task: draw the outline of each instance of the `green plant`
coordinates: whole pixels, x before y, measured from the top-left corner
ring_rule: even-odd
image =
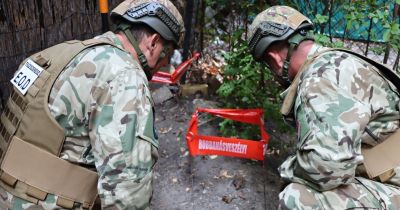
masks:
[[[316,42],[322,45],[327,47],[338,48],[342,48],[344,47],[344,43],[343,42],[339,40],[333,41],[331,42],[330,38],[326,35],[322,34],[315,34],[314,37]]]
[[[247,44],[245,41],[238,38],[244,31],[240,30],[234,33],[234,40],[240,40],[234,43],[232,52],[228,52],[224,55],[227,63],[224,69],[224,82],[217,91],[218,95],[222,98],[224,108],[260,108],[264,109],[264,119],[270,118],[276,123],[279,130],[282,131],[287,131],[291,129],[283,123],[282,118],[279,112],[280,103],[279,92],[283,90],[273,80],[271,72],[264,66],[254,60],[248,51]],[[257,126],[255,126],[234,122],[229,120],[225,120],[220,123],[220,128],[224,136],[236,136],[241,138],[254,139],[260,138],[259,137],[260,132]]]
[[[210,17],[210,21],[214,21],[213,27],[208,27],[207,33],[211,38],[218,36],[228,44],[230,51],[225,54],[227,65],[224,70],[224,83],[217,92],[223,100],[224,107],[231,108],[264,108],[266,119],[271,119],[275,121],[281,131],[289,128],[283,124],[278,110],[280,102],[279,93],[281,90],[273,80],[270,71],[263,66],[253,60],[244,41],[240,39],[243,32],[247,31],[247,26],[258,13],[267,7],[264,1],[253,0],[237,1],[219,0],[215,1],[207,0],[206,5],[216,10],[216,15]],[[383,25],[384,33],[384,41],[388,43],[390,47],[398,51],[400,47],[400,26],[397,20],[392,18],[394,1],[369,0],[361,1],[339,0],[335,1],[331,0],[316,1],[282,0],[279,4],[291,6],[298,9],[302,8],[306,10],[305,15],[311,18],[316,27],[315,41],[325,46],[336,48],[344,47],[344,40],[355,38],[366,40],[381,40],[381,30]],[[246,138],[257,138],[256,126],[250,126],[225,120],[220,125],[224,135]],[[385,54],[385,48],[380,46],[370,46],[370,50],[377,54]],[[331,37],[333,32],[343,30],[341,26],[345,26],[343,36],[339,37]],[[331,23],[339,20],[334,18],[337,12],[342,19],[338,22],[340,27]],[[398,5],[400,0],[395,0]],[[358,36],[353,36],[356,32]],[[237,30],[242,28],[246,30]]]
[[[398,23],[394,22],[390,23],[388,23],[384,25],[385,29],[386,29],[384,35],[384,40],[388,42],[396,51],[399,51],[400,47],[400,28]]]

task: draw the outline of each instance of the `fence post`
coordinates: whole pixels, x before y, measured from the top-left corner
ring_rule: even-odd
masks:
[[[398,67],[400,56],[400,52],[398,52],[397,55],[395,62],[393,66],[393,70],[397,73],[398,73],[397,69]]]
[[[388,43],[386,43],[386,47],[385,52],[383,63],[386,64],[388,60],[390,52],[390,44]],[[394,7],[393,12],[392,21],[396,21],[396,20],[398,16],[399,5],[395,3],[394,2]],[[400,56],[397,56],[397,61],[396,59],[395,64],[393,68],[396,67],[396,63],[398,63],[398,57]]]
[[[373,19],[374,18],[370,17],[370,22],[368,31],[367,42],[366,49],[364,55],[367,56],[368,54],[369,47],[370,43],[370,38],[372,29]]]
[[[186,4],[185,13],[185,19],[184,17],[185,23],[185,30],[186,28],[183,44],[183,53],[182,57],[184,61],[185,60],[189,57],[190,44],[192,29],[193,9],[194,4],[194,0],[188,0]],[[183,85],[185,83],[186,75],[186,71],[181,78],[180,81]]]
[[[104,33],[108,31],[109,30],[108,17],[108,0],[99,0],[99,9],[101,14],[102,24],[102,32]]]
[[[3,100],[3,94],[1,88],[0,91],[0,115],[2,113],[4,105],[3,102],[4,98]]]
[[[329,16],[328,23],[329,36],[331,44],[333,42],[332,33],[332,20],[333,10],[334,4],[333,0],[330,0]]]

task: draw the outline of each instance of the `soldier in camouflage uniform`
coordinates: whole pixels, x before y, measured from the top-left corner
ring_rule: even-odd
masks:
[[[182,18],[175,6],[168,0],[125,0],[111,14],[111,19],[117,26],[116,32],[108,32],[98,37],[108,39],[113,45],[103,45],[90,48],[80,53],[66,66],[54,85],[52,89],[48,103],[49,109],[53,117],[65,131],[66,138],[60,157],[73,163],[96,169],[99,177],[97,187],[102,209],[149,209],[149,205],[152,195],[152,184],[153,168],[158,158],[158,150],[159,144],[154,127],[154,106],[148,83],[152,76],[159,68],[168,64],[174,48],[178,45],[184,29]],[[35,204],[12,195],[0,186],[0,209],[61,209],[56,204],[57,196],[49,194],[46,199]],[[154,16],[145,13],[146,5],[148,10],[152,7],[162,7],[163,11],[169,16],[171,22],[167,24]],[[73,209],[82,209],[80,205],[75,205]]]
[[[280,194],[279,209],[352,209],[356,208],[371,209],[400,209],[400,168],[394,168],[394,173],[386,180],[371,179],[366,176],[363,169],[364,158],[361,151],[362,147],[373,147],[384,141],[399,128],[400,115],[399,110],[400,97],[399,92],[388,78],[383,77],[377,67],[370,62],[352,53],[331,49],[321,46],[313,41],[312,34],[313,25],[310,20],[294,9],[286,6],[274,6],[258,14],[251,25],[248,39],[250,51],[256,60],[264,62],[271,70],[281,84],[289,88],[283,93],[284,101],[281,111],[286,119],[292,119],[296,126],[298,137],[296,153],[286,159],[279,168],[280,174],[284,181],[288,184]]]

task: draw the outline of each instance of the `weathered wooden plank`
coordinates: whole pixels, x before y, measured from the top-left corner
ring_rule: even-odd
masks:
[[[75,39],[85,39],[90,38],[101,33],[101,19],[98,6],[98,0],[2,0],[0,3],[0,88],[3,98],[8,96],[9,79],[10,79],[20,63],[24,59],[28,56],[43,49],[66,40]],[[124,0],[109,0],[109,11]]]
[[[8,15],[9,10],[6,9],[6,2],[7,4],[6,0],[2,0],[4,1],[0,1],[0,30],[1,32],[4,31],[8,30],[8,22],[10,22],[6,20],[8,20],[9,14]]]

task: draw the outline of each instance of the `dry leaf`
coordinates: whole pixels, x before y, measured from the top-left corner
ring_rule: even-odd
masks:
[[[209,158],[211,159],[215,159],[219,156],[217,155],[210,155]]]
[[[220,177],[231,178],[233,178],[233,176],[228,174],[228,171],[226,170],[221,170],[220,173]]]
[[[187,151],[182,155],[181,156],[181,157],[185,157],[189,155],[189,152]]]
[[[171,131],[172,129],[172,127],[168,127],[170,128],[160,128],[159,132],[163,134],[165,134]]]

